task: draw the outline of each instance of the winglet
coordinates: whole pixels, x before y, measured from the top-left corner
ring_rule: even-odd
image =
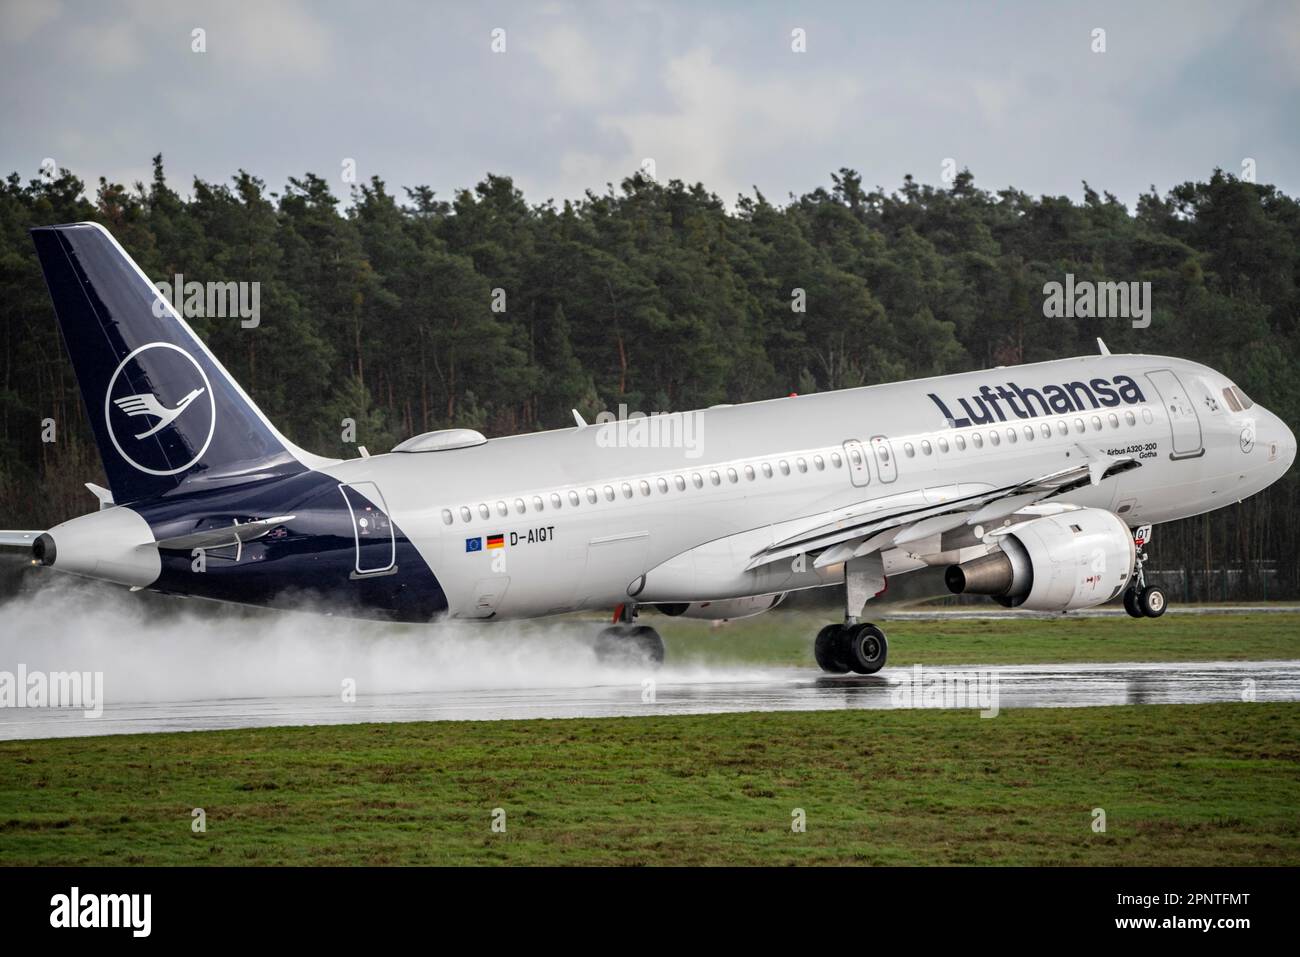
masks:
[[[1111,355],[1111,352],[1102,339],[1099,336],[1096,340],[1100,351],[1100,355],[1105,356]]]
[[[572,414],[575,420],[576,426],[580,429],[585,428],[588,424],[577,409],[572,409]]]

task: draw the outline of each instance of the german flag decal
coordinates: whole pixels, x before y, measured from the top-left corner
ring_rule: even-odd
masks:
[[[504,538],[503,534],[487,535],[487,548],[490,549],[504,548]]]

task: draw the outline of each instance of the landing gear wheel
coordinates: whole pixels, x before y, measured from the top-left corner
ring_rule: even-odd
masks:
[[[819,631],[814,644],[814,653],[817,664],[825,672],[835,674],[846,674],[850,669],[840,650],[843,643],[841,639],[845,627],[838,624],[830,624]]]
[[[1139,593],[1137,589],[1130,588],[1125,590],[1123,597],[1124,608],[1129,616],[1135,618],[1141,618],[1145,616],[1139,602]]]
[[[844,628],[840,643],[841,653],[847,661],[850,670],[858,674],[872,674],[878,672],[886,662],[888,650],[887,640],[883,632],[873,624],[861,623]]]
[[[598,661],[602,664],[626,667],[645,667],[658,668],[664,662],[665,652],[663,640],[654,628],[642,625],[617,624],[603,629],[597,637],[595,648]]]
[[[1142,612],[1146,617],[1157,618],[1163,615],[1167,608],[1167,601],[1164,591],[1156,586],[1148,586],[1142,590],[1138,598],[1138,604]]]

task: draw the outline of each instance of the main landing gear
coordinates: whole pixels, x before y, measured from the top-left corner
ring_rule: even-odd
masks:
[[[1135,533],[1136,557],[1134,575],[1123,596],[1124,609],[1131,617],[1138,618],[1146,617],[1157,618],[1164,614],[1167,608],[1167,600],[1164,591],[1156,585],[1146,585],[1143,568],[1148,556],[1145,551],[1145,547],[1151,540],[1151,526],[1143,525]]]
[[[834,674],[852,672],[863,675],[876,673],[886,664],[888,643],[884,632],[876,625],[858,620],[867,601],[884,590],[885,584],[881,559],[878,553],[845,562],[845,579],[846,591],[844,624],[829,624],[816,635],[814,654],[818,665],[823,671]]]
[[[637,609],[633,602],[618,606],[615,612],[614,623],[601,631],[597,636],[595,646],[597,660],[602,664],[624,667],[647,667],[656,668],[663,664],[665,653],[664,642],[656,630],[649,626],[635,624]]]

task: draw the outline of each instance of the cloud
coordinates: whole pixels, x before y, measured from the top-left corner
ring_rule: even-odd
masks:
[[[0,39],[10,45],[21,45],[33,38],[41,28],[62,14],[62,4],[57,0],[6,0],[0,7]]]
[[[808,149],[831,142],[842,125],[851,122],[861,89],[859,82],[845,74],[811,74],[796,70],[747,75],[717,64],[709,48],[700,47],[667,62],[661,79],[672,104],[670,109],[606,114],[599,120],[602,127],[620,132],[628,148],[614,163],[626,175],[648,158],[654,160],[659,179],[699,180],[728,200],[748,190],[757,180],[769,154],[786,149]]]
[[[592,43],[575,27],[564,25],[545,30],[528,48],[552,80],[553,92],[566,104],[582,106],[608,102],[619,96],[633,76],[632,61],[618,56],[617,50],[603,48]]]

